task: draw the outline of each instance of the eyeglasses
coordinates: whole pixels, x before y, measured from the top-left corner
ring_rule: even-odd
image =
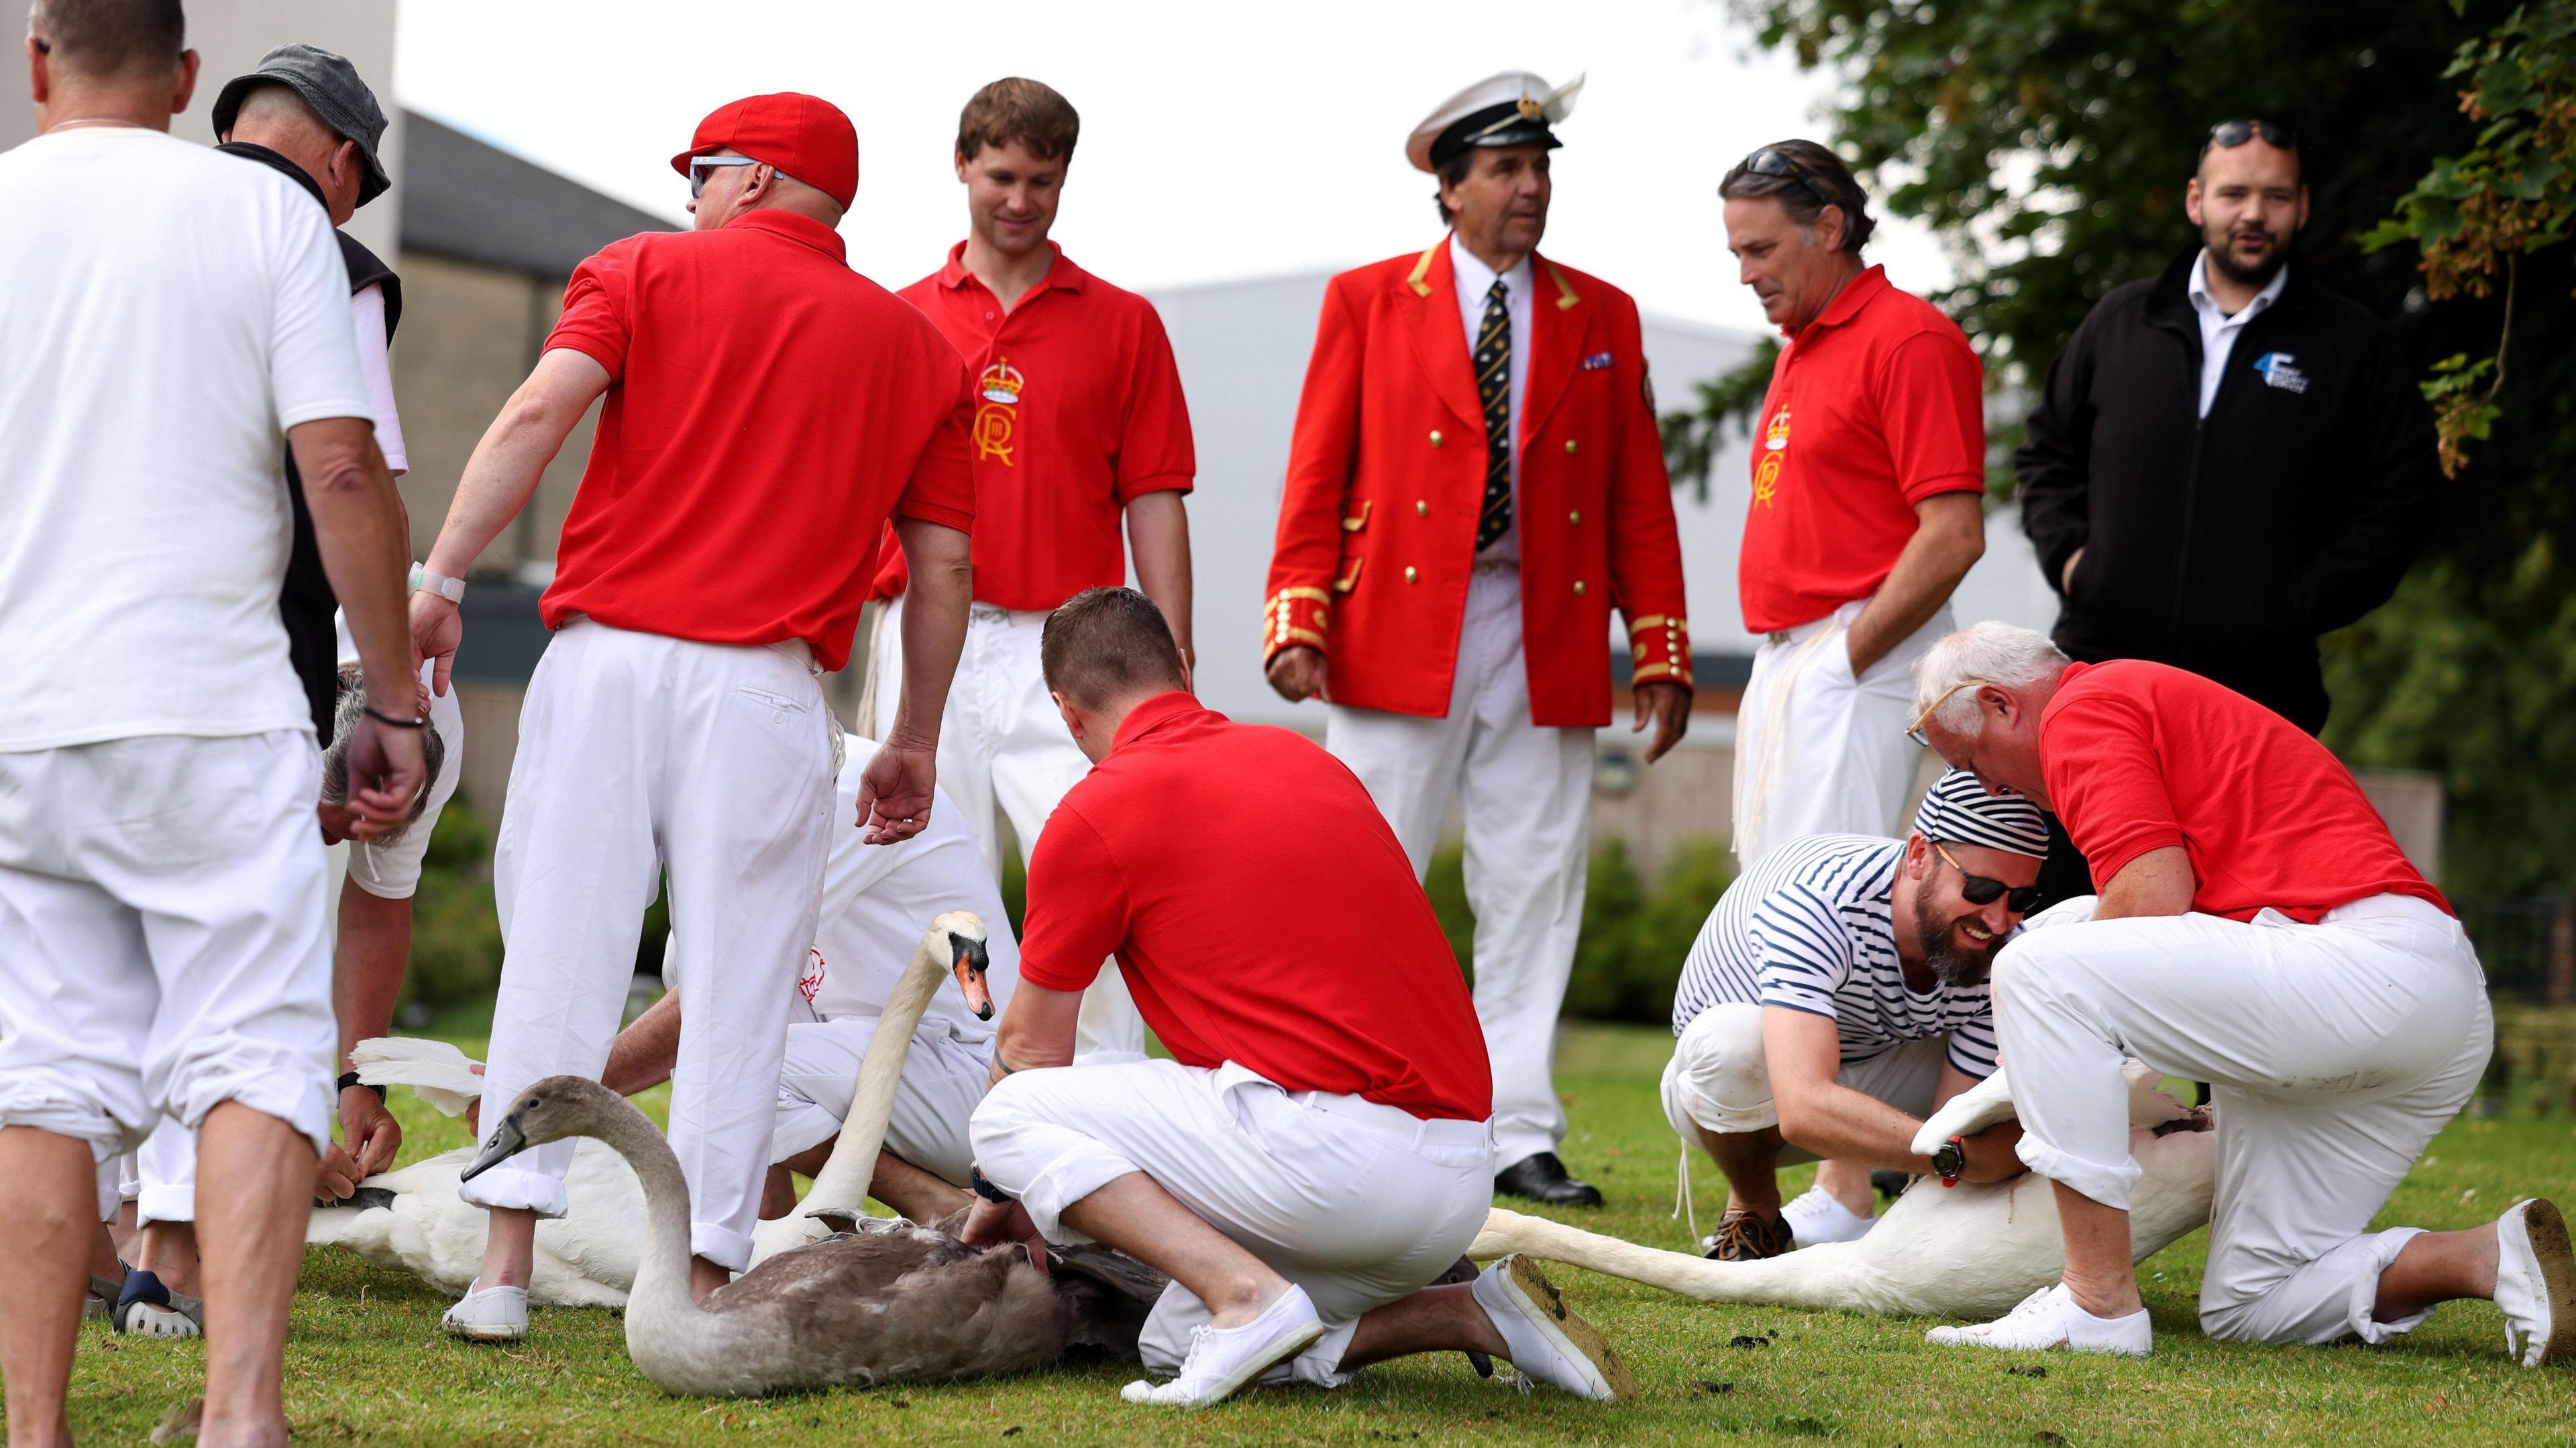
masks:
[[[721,169],[759,164],[754,158],[739,156],[710,156],[691,157],[689,175],[692,199],[702,199],[704,187],[712,172]]]
[[[2258,136],[2269,145],[2282,150],[2296,150],[2298,143],[2294,129],[2259,117],[2218,122],[2209,132],[2210,142],[2220,149],[2232,149]]]
[[[1819,188],[1796,159],[1781,148],[1774,146],[1760,149],[1738,164],[1737,170],[1779,179],[1794,180],[1821,205],[1839,205],[1843,204]]]
[[[1965,870],[1940,842],[1930,842],[1934,851],[1961,876],[1961,896],[1970,904],[1983,905],[1991,903],[2000,897],[2004,899],[2008,910],[2015,915],[2027,914],[2037,902],[2041,890],[2037,884],[2013,887],[2000,880],[1973,874]]]
[[[1943,703],[1962,689],[1985,685],[1986,681],[1975,679],[1964,679],[1944,692],[1923,709],[1906,731],[1906,737],[1919,746],[1926,748],[1931,748],[1924,726]]]

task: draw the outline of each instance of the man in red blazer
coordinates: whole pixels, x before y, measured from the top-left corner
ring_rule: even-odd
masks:
[[[1692,683],[1678,542],[1634,301],[1611,286],[1537,255],[1550,197],[1549,152],[1581,81],[1554,90],[1534,74],[1497,75],[1453,97],[1412,133],[1408,159],[1437,178],[1447,237],[1427,249],[1339,275],[1329,285],[1297,419],[1265,609],[1264,648],[1269,681],[1286,698],[1328,700],[1327,746],[1364,782],[1422,873],[1454,799],[1464,809],[1469,900],[1475,910],[1474,995],[1493,1070],[1497,1190],[1562,1205],[1599,1205],[1600,1193],[1567,1173],[1555,1151],[1567,1128],[1552,1085],[1552,1038],[1578,935],[1585,884],[1594,729],[1610,722],[1609,611],[1627,615],[1637,731],[1655,725],[1647,760],[1659,758],[1686,730]]]

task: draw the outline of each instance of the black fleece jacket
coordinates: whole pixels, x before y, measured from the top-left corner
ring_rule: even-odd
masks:
[[[2054,640],[2075,659],[2145,658],[2192,670],[2251,696],[2314,734],[2328,715],[2315,638],[2357,620],[2388,599],[2430,530],[2444,490],[2430,412],[2393,340],[2370,312],[2308,280],[2295,262],[2277,301],[2242,327],[2207,418],[2196,417],[2203,350],[2198,319],[2185,289],[2196,245],[2155,278],[2117,288],[2094,308],[2053,363],[2016,458],[2024,525],[2049,580],[2064,596]],[[2083,548],[2070,588],[2062,582],[2066,561]]]

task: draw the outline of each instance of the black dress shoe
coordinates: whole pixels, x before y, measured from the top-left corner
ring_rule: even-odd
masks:
[[[1499,1193],[1557,1206],[1600,1207],[1603,1203],[1601,1192],[1589,1183],[1570,1176],[1559,1158],[1552,1152],[1540,1152],[1524,1159],[1495,1175],[1495,1190]]]

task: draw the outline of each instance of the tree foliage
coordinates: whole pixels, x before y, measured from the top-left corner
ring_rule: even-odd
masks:
[[[2562,888],[2576,869],[2576,587],[2576,490],[2565,485],[2576,444],[2576,353],[2554,343],[2576,325],[2569,248],[2537,249],[2565,227],[2568,0],[2517,7],[2485,0],[2182,0],[1730,0],[1762,40],[1842,82],[1819,130],[1863,173],[1883,209],[1930,223],[1957,260],[1958,284],[1937,298],[1976,343],[2004,397],[2024,395],[2086,312],[2115,285],[2152,275],[2197,240],[2183,210],[2183,187],[2212,123],[2257,115],[2297,127],[2314,210],[2292,264],[2383,317],[2425,371],[2459,439],[2480,441],[2477,468],[2456,475],[2443,526],[2391,607],[2324,643],[2337,707],[2327,740],[2355,762],[2439,770],[2450,792],[2444,883],[2473,893]],[[2437,270],[2396,244],[2366,245],[2403,196],[2405,237],[2436,244]],[[2514,333],[2546,340],[2495,366],[2505,325],[2496,265],[2515,290]],[[1717,393],[1667,437],[1721,427]]]

